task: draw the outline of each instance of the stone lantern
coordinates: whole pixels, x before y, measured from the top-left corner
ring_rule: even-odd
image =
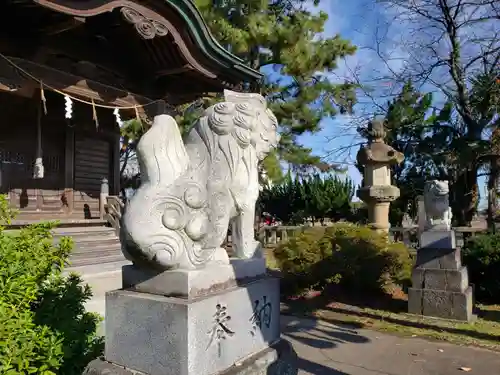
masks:
[[[389,212],[390,202],[398,198],[400,194],[399,188],[391,185],[391,172],[390,167],[401,163],[404,159],[404,155],[385,143],[384,140],[385,137],[384,120],[374,120],[368,124],[368,144],[360,149],[357,155],[357,160],[358,164],[364,166],[363,186],[357,192],[357,196],[368,205],[368,218],[370,226],[375,229],[381,231],[388,231],[389,227]]]

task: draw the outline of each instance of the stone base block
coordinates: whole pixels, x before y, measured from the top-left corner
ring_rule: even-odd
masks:
[[[239,363],[237,363],[216,375],[298,375],[298,370],[297,355],[290,343],[285,340],[280,340],[279,342],[251,356]],[[122,367],[106,361],[103,359],[98,359],[91,362],[84,371],[83,375],[146,375],[146,374]],[[166,372],[161,375],[167,374]]]
[[[459,248],[452,248],[448,249],[444,248],[420,248],[417,252],[417,257],[415,267],[419,268],[432,269],[442,269],[457,270],[461,269],[462,265],[461,260],[461,252]]]
[[[463,292],[469,287],[469,282],[467,268],[464,266],[458,270],[448,269],[436,269],[414,268],[412,274],[412,284],[414,288],[423,289],[443,290],[457,292]]]
[[[426,230],[420,234],[420,248],[422,249],[426,248],[443,249],[452,249],[456,248],[455,232],[448,230]]]
[[[470,286],[462,292],[458,292],[443,290],[424,289],[414,288],[409,288],[408,297],[408,309],[409,313],[439,318],[467,321],[469,322],[474,320],[473,309],[473,298],[472,289]]]
[[[122,278],[123,288],[140,292],[167,296],[172,297],[195,298],[217,292],[227,288],[239,285],[257,277],[260,277],[266,273],[266,264],[264,258],[256,258],[252,259],[232,259],[229,265],[212,265],[201,270],[175,270],[160,272],[152,270],[141,269],[133,265],[127,265],[122,268]]]
[[[123,290],[108,292],[106,296],[105,353],[105,360],[114,364],[131,370],[153,375],[209,375],[218,374],[254,354],[265,350],[280,338],[280,313],[279,280],[271,277],[264,277],[246,285],[227,289],[223,292],[195,299],[183,299]]]

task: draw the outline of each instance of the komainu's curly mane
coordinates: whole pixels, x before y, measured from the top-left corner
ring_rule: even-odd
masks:
[[[424,192],[424,205],[426,217],[426,225],[428,229],[439,225],[448,230],[451,226],[451,210],[449,206],[449,186],[448,181],[431,180],[425,183]]]

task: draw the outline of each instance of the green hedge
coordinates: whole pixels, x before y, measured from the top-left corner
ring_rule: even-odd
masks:
[[[468,267],[469,278],[475,285],[475,298],[479,301],[485,303],[500,303],[500,233],[491,234],[487,233],[473,236],[468,238],[462,251],[464,264]]]
[[[347,289],[365,292],[372,292],[381,291],[388,284],[400,284],[407,281],[411,274],[412,260],[408,249],[403,243],[389,243],[386,236],[376,232],[365,226],[344,223],[324,228],[311,228],[278,246],[273,253],[284,276],[283,285],[285,292],[294,293],[311,288],[321,288],[331,283],[338,283]]]
[[[0,227],[0,323],[0,374],[12,375],[27,374],[38,374],[49,375],[56,374],[67,375],[80,374],[88,362],[102,353],[103,340],[95,334],[101,318],[95,314],[85,312],[84,303],[91,298],[90,288],[76,275],[62,276],[62,270],[72,248],[71,238],[62,238],[58,246],[54,246],[51,231],[53,224],[40,224],[25,228],[14,234],[8,234]],[[3,222],[10,220],[11,215],[5,197],[0,197],[0,215]]]

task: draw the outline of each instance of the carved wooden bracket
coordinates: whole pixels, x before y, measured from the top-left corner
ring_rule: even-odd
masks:
[[[16,91],[22,87],[22,83],[24,79],[23,77],[19,72],[3,59],[0,59],[0,90],[5,91]]]
[[[145,16],[136,10],[129,7],[122,7],[120,11],[124,19],[135,26],[135,28],[141,37],[145,39],[152,39],[157,36],[166,36],[168,33],[168,27],[164,24],[156,20],[149,19]]]
[[[90,99],[92,99],[98,103],[102,102],[109,105],[120,107],[127,107],[140,106],[143,104],[151,102],[151,99],[119,89],[85,78],[61,71],[55,69],[51,67],[35,63],[30,61],[15,57],[9,57],[10,60],[20,68],[30,73],[35,77],[42,79],[45,84],[68,94]],[[6,86],[8,91],[18,88],[27,87],[32,87],[39,88],[39,83],[35,82],[32,78],[26,77],[16,69],[9,64],[0,60],[0,90],[5,89],[1,86]],[[10,84],[5,85],[4,81]]]
[[[85,4],[72,0],[32,0],[36,3],[53,10],[76,17],[90,17],[113,11],[115,9],[120,9],[122,15],[126,21],[134,25],[138,33],[145,39],[152,39],[157,36],[165,36],[170,33],[175,44],[189,65],[205,76],[214,79],[218,76],[215,73],[201,65],[193,55],[182,35],[170,21],[162,15],[151,9],[134,1],[128,0],[96,0],[80,1]]]

